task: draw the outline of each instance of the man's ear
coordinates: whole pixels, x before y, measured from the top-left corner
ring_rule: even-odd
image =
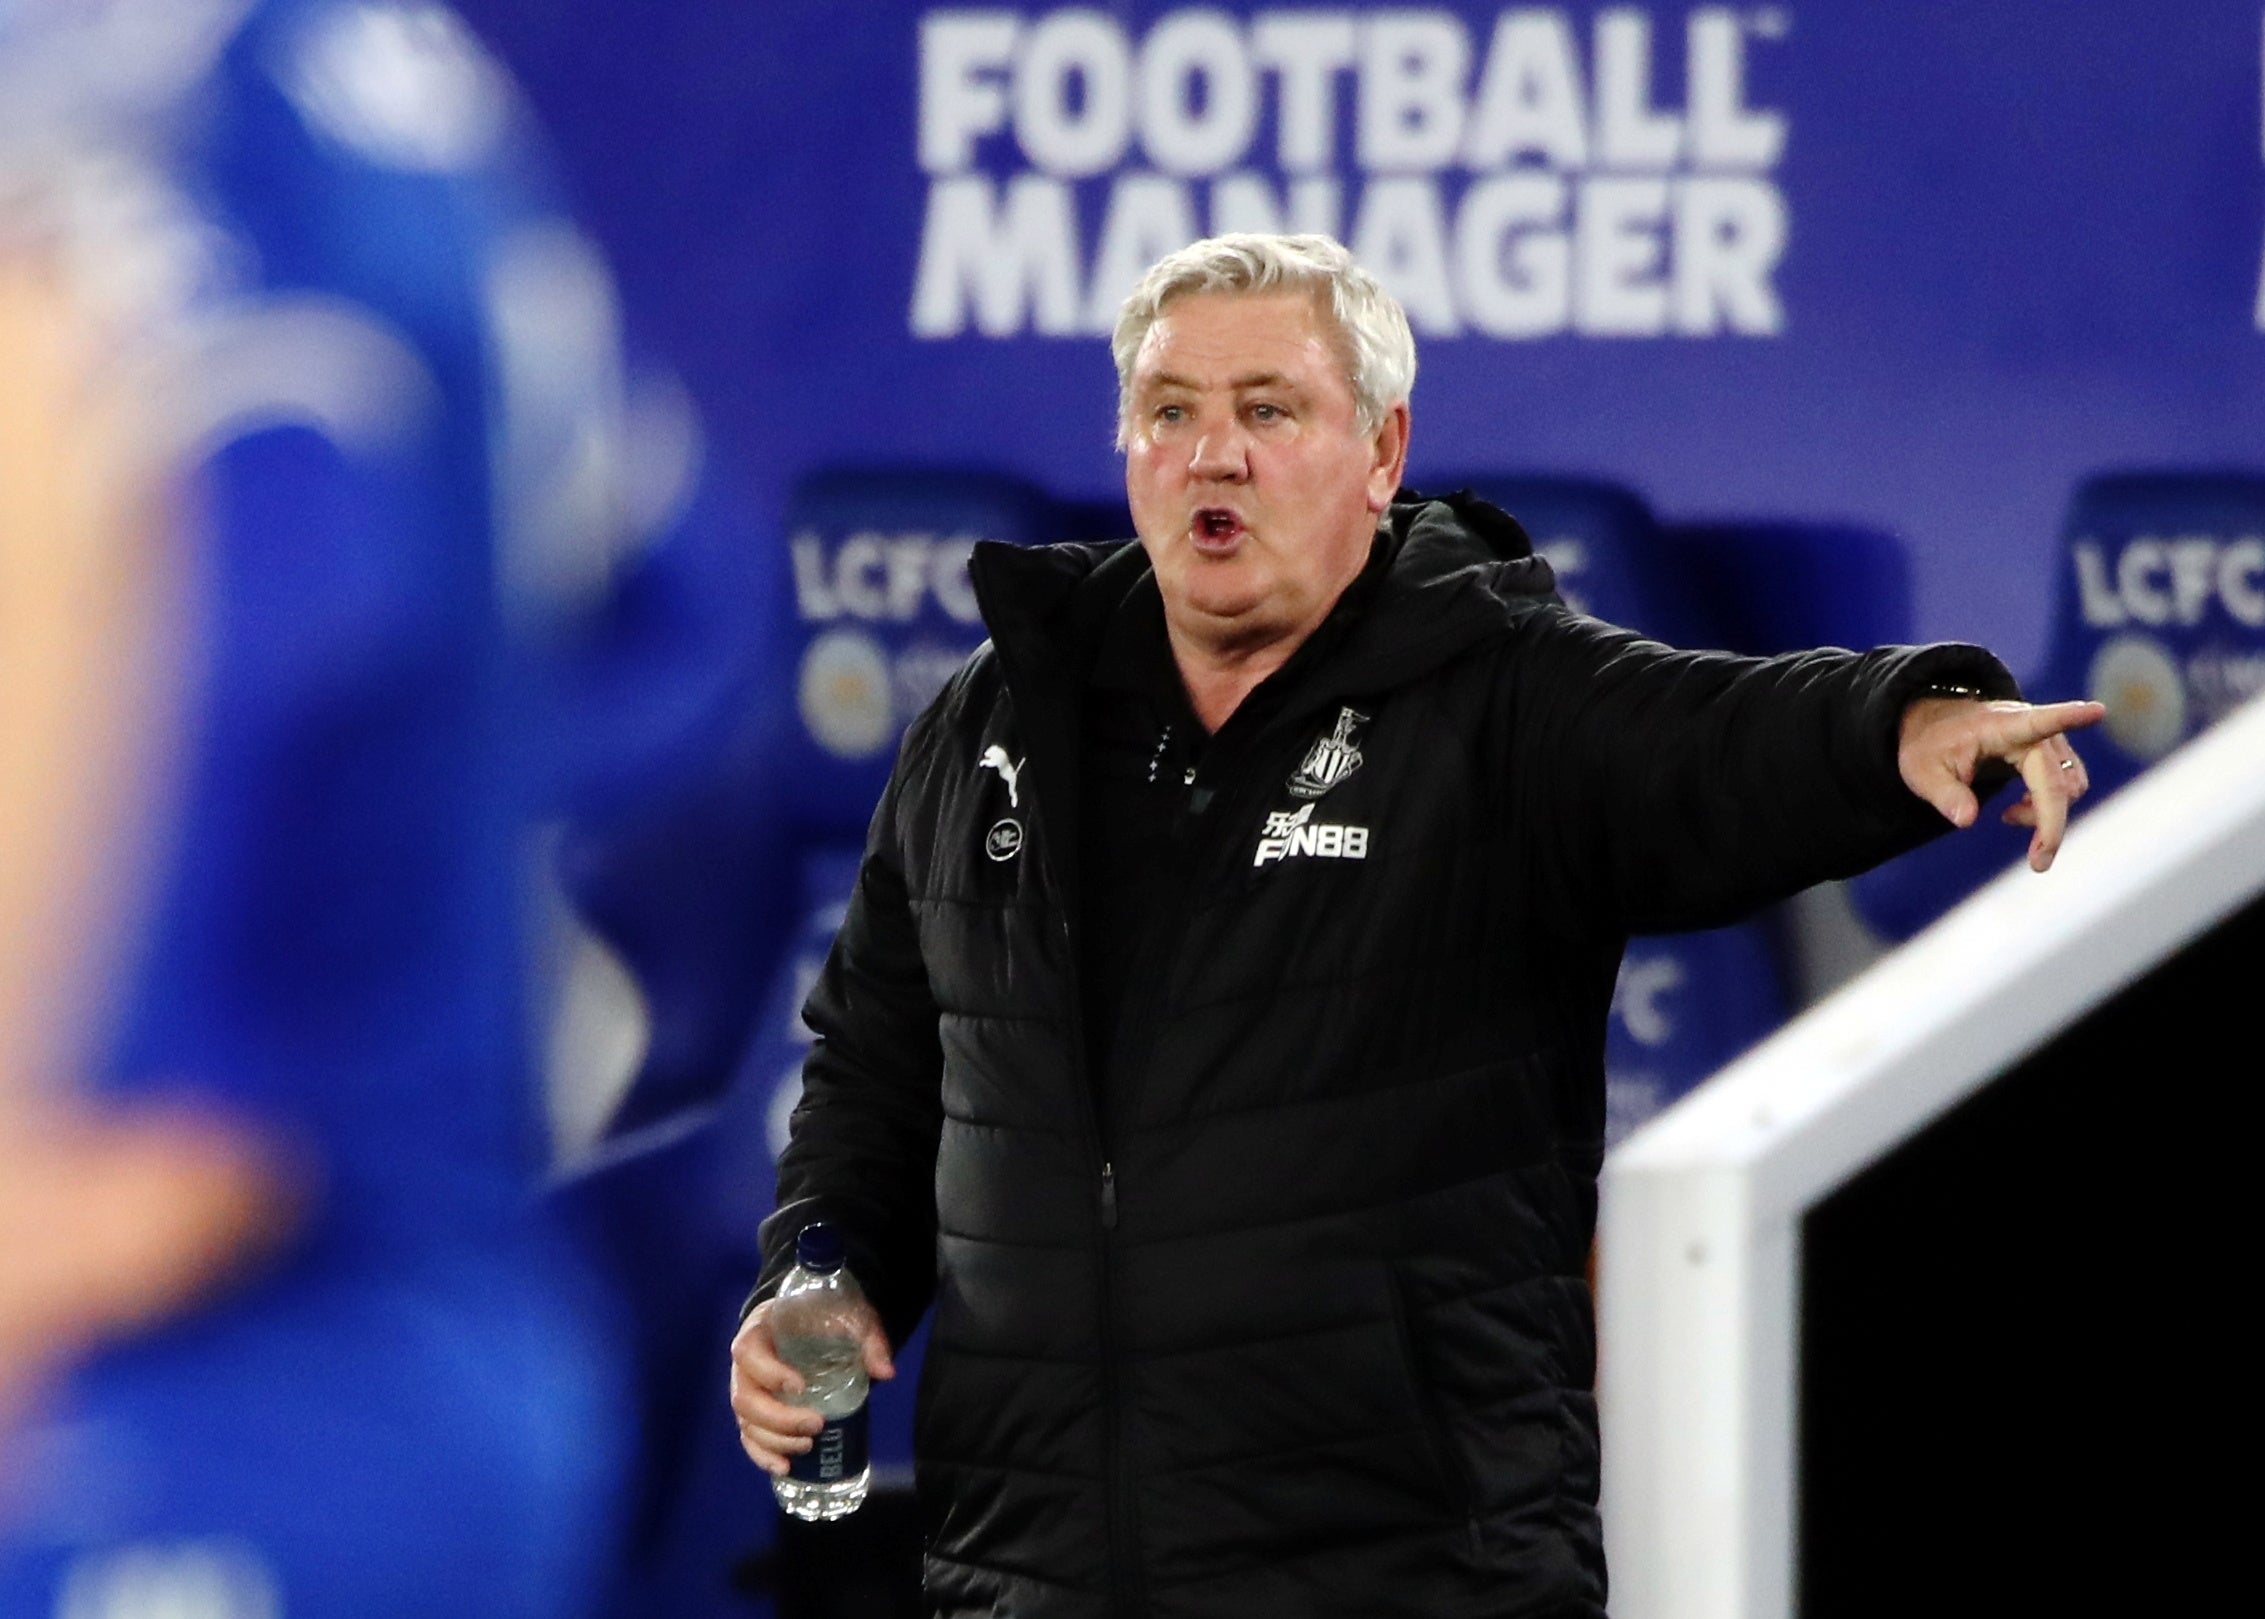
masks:
[[[1411,419],[1409,405],[1404,400],[1391,408],[1379,424],[1371,440],[1373,457],[1367,492],[1369,509],[1380,514],[1389,506],[1402,481],[1408,449]]]

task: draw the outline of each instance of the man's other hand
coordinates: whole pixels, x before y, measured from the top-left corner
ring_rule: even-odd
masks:
[[[2027,790],[2001,817],[2006,823],[2034,828],[2027,859],[2034,871],[2047,871],[2058,852],[2072,804],[2088,790],[2088,773],[2063,733],[2098,722],[2107,711],[2101,702],[2079,701],[2042,705],[1952,697],[1926,697],[1913,702],[1905,711],[1900,732],[1899,765],[1904,783],[1960,829],[1972,825],[1980,810],[1971,782],[1984,759],[2000,759],[2016,768]]]
[[[781,1359],[768,1321],[775,1301],[765,1300],[750,1313],[732,1342],[730,1398],[745,1451],[755,1463],[776,1477],[788,1471],[790,1457],[808,1450],[825,1419],[816,1411],[789,1403],[787,1397],[802,1391],[804,1379]],[[863,1304],[861,1346],[868,1377],[878,1380],[894,1378],[894,1368],[879,1317],[869,1304]]]

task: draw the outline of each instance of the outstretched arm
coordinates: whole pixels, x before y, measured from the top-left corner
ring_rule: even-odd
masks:
[[[1814,882],[1851,876],[1947,828],[1930,806],[1952,802],[1914,785],[1898,758],[1907,715],[1981,714],[1989,701],[1929,702],[1946,687],[1977,688],[1977,699],[2012,699],[2019,691],[2000,662],[1975,646],[1890,647],[1859,653],[1825,649],[1765,659],[1676,650],[1597,621],[1551,610],[1536,613],[1513,643],[1498,688],[1506,802],[1537,889],[1554,913],[1603,936],[1720,926]],[[1944,769],[1966,771],[1960,792],[1989,791],[2002,765],[1976,743],[1962,751],[1927,728]]]
[[[2057,854],[2073,803],[2088,790],[2088,773],[2064,733],[2096,723],[2106,715],[2105,705],[2090,700],[2038,705],[1960,697],[1929,696],[1914,702],[1903,713],[1897,761],[1905,784],[1958,828],[1970,827],[1980,812],[1973,784],[1977,770],[1993,758],[2016,768],[2027,791],[2002,813],[2005,822],[2034,828],[2027,859],[2034,871],[2048,870]]]

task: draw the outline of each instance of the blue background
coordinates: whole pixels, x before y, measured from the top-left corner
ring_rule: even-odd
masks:
[[[2125,466],[2254,464],[2259,423],[2260,11],[2254,0],[2184,0],[2172,9],[2115,1],[1794,0],[1784,38],[1749,45],[1746,105],[1784,113],[1790,138],[1773,178],[1788,203],[1792,236],[1774,281],[1787,318],[1778,337],[1423,340],[1413,481],[1431,467],[1581,472],[1625,480],[1669,518],[1848,518],[1897,533],[1910,547],[1919,635],[1986,639],[2021,673],[2040,661],[2060,514],[2084,474]],[[747,478],[758,519],[773,521],[795,476],[827,464],[960,465],[1021,473],[1072,499],[1106,498],[1117,489],[1111,366],[1100,338],[914,339],[907,324],[927,188],[916,143],[918,18],[930,7],[800,1],[657,7],[612,0],[474,0],[465,10],[518,72],[554,134],[570,189],[620,273],[631,331],[684,372],[708,414],[713,448]],[[1683,4],[1654,4],[1657,105],[1681,106]],[[1104,5],[1138,39],[1168,5]],[[1495,8],[1462,6],[1476,56],[1483,58]],[[1595,5],[1563,5],[1585,62]],[[986,168],[1020,163],[1003,134],[978,149]],[[1079,185],[1088,230],[1107,177]],[[1264,125],[1251,160],[1272,157]]]

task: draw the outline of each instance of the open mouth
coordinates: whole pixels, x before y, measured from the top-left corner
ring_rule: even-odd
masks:
[[[1228,508],[1202,508],[1195,513],[1191,529],[1200,548],[1231,546],[1245,529],[1240,515]]]

